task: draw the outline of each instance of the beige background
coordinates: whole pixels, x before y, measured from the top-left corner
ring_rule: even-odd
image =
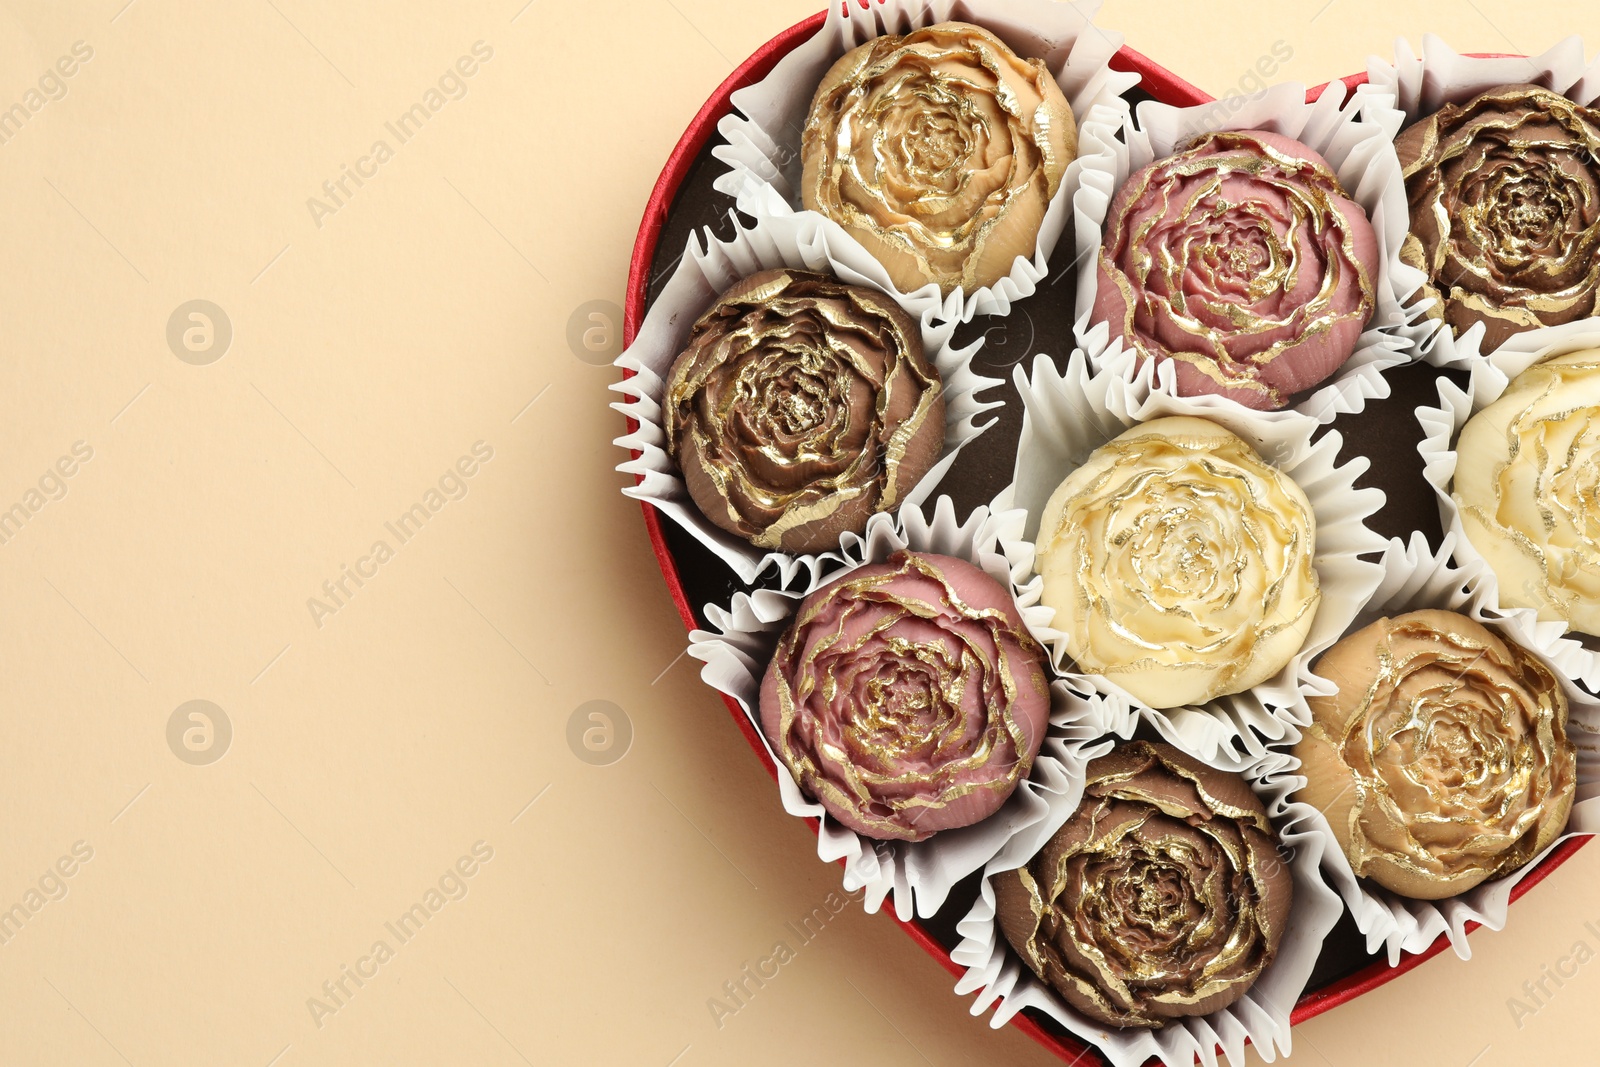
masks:
[[[948,977],[885,918],[846,911],[719,1029],[706,1003],[837,886],[712,693],[698,683],[635,506],[621,497],[606,369],[580,361],[565,340],[569,316],[588,300],[621,302],[634,230],[654,179],[683,126],[732,65],[819,1],[651,0],[371,3],[3,0],[0,4],[0,110],[20,102],[78,41],[93,53],[0,149],[0,508],[39,506],[0,548],[0,907],[28,914],[0,947],[0,1064],[733,1064],[1054,1062],[1022,1034],[969,1018]],[[1345,1065],[1580,1063],[1600,967],[1584,968],[1519,1028],[1506,1001],[1584,942],[1600,948],[1600,848],[1589,848],[1528,896],[1505,935],[1476,935],[1471,963],[1445,957],[1296,1031],[1297,1063]],[[1279,39],[1295,52],[1282,76],[1320,82],[1431,28],[1466,50],[1538,51],[1571,30],[1600,41],[1593,5],[1322,0],[1217,7],[1111,0],[1102,22],[1205,89],[1226,92]],[[615,702],[632,723],[632,748],[608,767],[580,762],[566,740],[569,715],[594,698]],[[178,759],[166,736],[173,710],[195,698],[220,706],[233,731],[223,759],[201,767]],[[168,317],[197,297],[223,308],[234,335],[220,360],[192,366],[167,345]],[[385,530],[481,440],[493,454],[407,545]],[[480,40],[493,54],[404,145],[385,129]],[[406,944],[386,929],[480,841],[493,855]],[[395,952],[318,1019],[306,1003],[382,938]],[[318,621],[306,601],[358,564],[374,575]],[[317,220],[306,201],[357,165],[372,175]],[[396,550],[382,565],[362,561],[379,538]],[[395,151],[380,165],[364,157],[380,137]]]

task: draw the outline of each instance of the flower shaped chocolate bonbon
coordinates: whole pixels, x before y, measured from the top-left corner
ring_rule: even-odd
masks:
[[[873,290],[841,284],[824,275],[776,268],[736,282],[694,325],[685,349],[670,370],[664,399],[663,430],[692,500],[712,523],[763,548],[812,553],[836,547],[841,533],[861,531],[871,513],[895,509],[940,457],[945,433],[943,387],[937,370],[925,356],[917,325],[887,297]]]
[[[1032,255],[1046,210],[1076,152],[1076,123],[1058,84],[1042,61],[1021,59],[987,29],[950,21],[899,35],[880,36],[848,52],[827,72],[815,93],[802,138],[802,204],[838,222],[884,265],[895,285],[907,293],[933,281],[946,295],[958,287],[970,291],[991,285],[1009,273],[1016,257]]]
[[[1007,590],[971,563],[937,554],[899,551],[884,563],[858,567],[807,596],[780,641],[761,686],[760,715],[764,734],[797,783],[846,827],[879,840],[920,841],[941,830],[970,825],[994,813],[1029,772],[1047,729],[1050,703],[1043,651],[1027,632]]]
[[[1412,229],[1400,257],[1428,275],[1419,297],[1436,301],[1428,312],[1459,334],[1480,322],[1486,328],[1481,350],[1491,352],[1516,333],[1594,315],[1600,270],[1600,112],[1538,85],[1520,84],[1491,89],[1462,104],[1447,104],[1402,132],[1394,143],[1405,173]]]
[[[1240,692],[1275,675],[1303,646],[1320,602],[1319,578],[1314,567],[1314,514],[1302,490],[1280,471],[1264,462],[1245,441],[1216,423],[1190,416],[1172,416],[1137,425],[1096,450],[1056,490],[1044,508],[1036,544],[1036,569],[1043,579],[1042,603],[1056,611],[1051,627],[1067,635],[1066,648],[1081,670],[1106,676],[1151,708],[1171,708]]]
[[[1159,1027],[1176,1018],[1209,1014],[1237,1001],[1273,961],[1286,928],[1294,896],[1293,876],[1277,852],[1277,837],[1264,807],[1242,776],[1208,767],[1167,745],[1135,741],[1089,763],[1083,800],[1076,813],[1025,866],[993,876],[998,920],[1005,937],[1026,964],[1072,1006],[1097,1021],[1116,1027]]]
[[[1431,900],[1451,896],[1521,867],[1556,839],[1568,819],[1575,786],[1576,752],[1566,733],[1568,706],[1557,678],[1535,656],[1463,614],[1427,608],[1378,621],[1338,642],[1320,661],[1316,671],[1339,686],[1336,694],[1310,698],[1314,720],[1295,749],[1308,783],[1302,798],[1324,812],[1354,871],[1404,896]]]
[[[1330,166],[1310,147],[1280,135],[1256,130],[1205,133],[1177,154],[1151,163],[1130,175],[1111,204],[1099,259],[1094,321],[1110,323],[1111,335],[1144,359],[1173,362],[1180,395],[1221,394],[1254,409],[1278,409],[1334,373],[1350,356],[1374,309],[1378,251],[1374,230],[1361,207],[1348,197]]]
[[[1468,420],[1459,437],[1453,495],[1470,542],[1496,573],[1501,605],[1534,608],[1542,619],[1562,621],[1580,632],[1600,635],[1600,350],[1585,350],[1554,357],[1529,368],[1511,382],[1501,397]]]

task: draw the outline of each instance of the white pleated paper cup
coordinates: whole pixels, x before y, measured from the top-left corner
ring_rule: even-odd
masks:
[[[1424,278],[1401,262],[1398,255],[1410,225],[1403,177],[1392,143],[1404,117],[1375,93],[1347,100],[1344,84],[1334,80],[1314,103],[1306,103],[1304,85],[1285,83],[1252,95],[1181,108],[1146,100],[1132,113],[1107,109],[1093,114],[1082,132],[1080,181],[1073,204],[1077,278],[1075,336],[1096,369],[1114,372],[1140,394],[1178,395],[1177,371],[1172,359],[1146,360],[1105,322],[1094,319],[1099,257],[1111,204],[1119,190],[1138,169],[1179,152],[1201,134],[1224,130],[1266,131],[1293,138],[1316,150],[1327,160],[1352,200],[1359,204],[1372,224],[1378,248],[1374,312],[1347,362],[1289,408],[1325,424],[1342,414],[1362,412],[1367,401],[1390,395],[1384,372],[1416,359],[1411,335],[1401,328],[1423,312],[1405,306]],[[1217,405],[1238,406],[1235,401],[1219,396],[1191,397]]]
[[[1200,1018],[1176,1019],[1155,1030],[1110,1028],[1077,1012],[1032,972],[1010,947],[998,924],[992,879],[996,874],[1022,866],[1033,855],[998,857],[986,867],[978,899],[957,926],[962,938],[951,958],[966,969],[955,988],[958,995],[977,992],[971,1011],[976,1017],[993,1008],[991,1027],[1000,1028],[1025,1007],[1041,1012],[1093,1045],[1116,1067],[1139,1067],[1154,1057],[1169,1067],[1189,1067],[1196,1062],[1215,1067],[1222,1052],[1230,1063],[1243,1063],[1246,1042],[1267,1062],[1291,1052],[1290,1015],[1309,980],[1323,943],[1344,911],[1339,897],[1323,879],[1321,867],[1329,839],[1306,823],[1314,809],[1288,800],[1294,781],[1283,774],[1292,757],[1277,749],[1267,750],[1239,766],[1228,760],[1209,759],[1174,740],[1175,747],[1214,768],[1242,773],[1265,806],[1277,832],[1281,856],[1291,869],[1295,895],[1287,926],[1277,954],[1248,992],[1231,1006]]]
[[[1578,749],[1577,796],[1565,833],[1529,863],[1509,875],[1482,884],[1465,893],[1441,900],[1416,900],[1396,894],[1367,879],[1358,878],[1323,813],[1300,801],[1296,806],[1309,811],[1304,820],[1307,830],[1324,836],[1323,874],[1343,899],[1371,952],[1386,951],[1391,966],[1398,963],[1402,953],[1421,953],[1443,933],[1461,958],[1471,957],[1466,927],[1472,922],[1498,932],[1506,925],[1511,891],[1554,849],[1572,837],[1600,832],[1600,705],[1563,679],[1570,706],[1568,733]],[[1392,539],[1384,557],[1384,576],[1367,609],[1349,626],[1352,633],[1380,619],[1422,609],[1441,609],[1468,615],[1506,639],[1536,653],[1515,621],[1495,610],[1486,596],[1482,563],[1457,564],[1450,558],[1458,536],[1450,532],[1436,551],[1419,532],[1407,543]],[[1299,760],[1291,757],[1281,779],[1296,792],[1306,784]]]
[[[1018,368],[1015,382],[1025,408],[1013,483],[996,500],[996,506],[1020,509],[1027,517],[1018,537],[1002,537],[1018,605],[1030,630],[1050,651],[1053,665],[1076,690],[1103,698],[1096,702],[1104,732],[1130,737],[1140,720],[1148,721],[1175,744],[1202,759],[1236,769],[1265,754],[1267,742],[1283,738],[1301,705],[1302,665],[1337,639],[1363,607],[1383,574],[1376,560],[1386,543],[1365,524],[1385,502],[1377,488],[1356,488],[1355,482],[1371,465],[1364,456],[1338,462],[1342,438],[1335,430],[1316,437],[1318,422],[1293,411],[1261,413],[1231,403],[1221,407],[1189,398],[1139,391],[1109,371],[1094,372],[1082,350],[1073,353],[1062,371],[1046,356],[1035,357],[1031,377]],[[1249,689],[1196,706],[1162,709],[1149,708],[1104,675],[1081,671],[1069,656],[1065,633],[1053,627],[1055,611],[1042,603],[1043,579],[1034,571],[1034,543],[1045,505],[1056,488],[1099,447],[1133,426],[1169,415],[1191,415],[1209,419],[1241,437],[1305,492],[1316,520],[1314,562],[1322,597],[1305,645],[1275,676]]]
[[[1585,700],[1595,700],[1600,692],[1600,652],[1587,647],[1562,620],[1540,620],[1533,608],[1509,606],[1501,600],[1500,583],[1491,566],[1470,540],[1452,489],[1458,463],[1457,440],[1468,419],[1499,399],[1516,376],[1544,359],[1574,351],[1600,348],[1600,318],[1562,326],[1560,339],[1548,338],[1535,353],[1517,352],[1506,346],[1488,356],[1453,362],[1454,369],[1466,369],[1469,376],[1465,390],[1444,376],[1437,380],[1438,406],[1420,406],[1415,412],[1425,435],[1418,446],[1424,465],[1424,477],[1437,493],[1442,529],[1453,536],[1452,559],[1461,566],[1482,569],[1480,580],[1486,605],[1505,619],[1519,642],[1545,658],[1562,677],[1580,687]]]
[[[1100,733],[1084,699],[1059,680],[1051,685],[1052,708],[1045,738],[1029,774],[995,814],[971,826],[941,831],[920,842],[877,841],[843,826],[801,790],[764,735],[760,714],[760,689],[776,645],[802,600],[810,593],[864,565],[884,562],[898,550],[930,552],[968,560],[1006,588],[1009,566],[998,548],[999,537],[1023,523],[1021,513],[993,513],[982,507],[960,522],[949,499],[941,496],[927,517],[916,505],[903,508],[896,522],[886,515],[873,516],[863,536],[847,535],[840,559],[830,559],[802,585],[782,591],[764,590],[736,594],[728,607],[706,606],[709,628],[691,634],[689,653],[703,662],[702,680],[739,703],[776,767],[782,806],[792,816],[819,819],[818,856],[826,862],[844,861],[844,889],[865,891],[865,910],[875,913],[891,892],[895,914],[902,920],[933,915],[944,903],[954,885],[996,857],[1029,856],[1058,829],[1076,807],[1082,787],[1084,764],[1107,746],[1093,746]]]
[[[1397,39],[1392,63],[1372,56],[1368,64],[1368,83],[1358,88],[1358,99],[1369,93],[1384,111],[1399,108],[1405,127],[1435,112],[1447,103],[1462,104],[1490,89],[1509,84],[1535,83],[1587,106],[1600,106],[1600,60],[1586,61],[1582,37],[1569,36],[1544,53],[1533,57],[1478,58],[1459,54],[1436,35],[1424,35],[1420,54],[1403,39]],[[1419,315],[1432,301],[1421,301],[1407,312],[1408,333],[1421,358],[1437,366],[1464,366],[1483,357],[1484,324],[1475,324],[1459,336],[1441,320]],[[1579,321],[1558,326],[1537,328],[1516,334],[1493,353],[1515,359],[1532,358],[1568,343],[1574,332],[1581,332],[1590,324]],[[1406,267],[1419,287],[1425,279],[1415,268]]]
[[[735,282],[763,270],[781,268],[832,274],[841,282],[885,291],[869,279],[835,269],[825,250],[825,240],[815,219],[796,217],[757,219],[748,229],[735,222],[733,236],[723,241],[709,231],[692,237],[671,278],[646,317],[634,341],[615,361],[629,376],[609,387],[625,398],[610,405],[636,423],[636,428],[615,440],[631,457],[616,468],[638,480],[623,489],[624,495],[647,502],[702,543],[749,585],[771,566],[785,585],[803,568],[815,575],[823,556],[835,553],[799,554],[761,549],[709,522],[691,498],[678,468],[668,452],[662,405],[666,379],[696,320]],[[944,396],[945,432],[940,460],[906,495],[902,505],[919,505],[930,499],[961,449],[995,421],[978,419],[1004,402],[980,399],[977,394],[1002,384],[1001,380],[982,376],[973,369],[973,358],[983,340],[959,348],[950,343],[956,324],[936,321],[896,300],[918,325],[925,354],[941,375]]]
[[[712,151],[730,169],[718,178],[714,187],[735,197],[740,210],[755,216],[809,215],[820,221],[829,252],[839,266],[865,275],[912,307],[952,321],[967,321],[977,314],[1006,314],[1014,302],[1033,294],[1044,278],[1070,214],[1078,167],[1070,164],[1044,216],[1033,256],[1017,258],[1009,275],[992,286],[969,292],[957,288],[946,297],[934,282],[909,293],[897,293],[883,267],[838,224],[800,206],[801,136],[816,88],[833,63],[853,48],[879,36],[904,33],[945,21],[969,22],[991,31],[1021,57],[1042,59],[1056,77],[1079,125],[1095,106],[1127,107],[1121,96],[1139,83],[1139,75],[1111,69],[1110,61],[1122,45],[1123,35],[1097,27],[1092,20],[1099,0],[875,0],[830,4],[823,27],[782,59],[763,80],[732,94],[733,110],[717,124],[725,143]]]

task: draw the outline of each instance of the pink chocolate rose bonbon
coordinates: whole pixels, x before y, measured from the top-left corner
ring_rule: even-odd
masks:
[[[1350,200],[1327,162],[1307,145],[1267,131],[1229,131],[1204,134],[1183,150],[1132,173],[1111,203],[1100,251],[1094,321],[1109,323],[1112,337],[1145,359],[1174,361],[1180,395],[1221,394],[1255,410],[1274,410],[1287,406],[1294,395],[1331,377],[1350,356],[1374,309],[1378,251],[1375,234],[1361,206]]]
[[[845,826],[874,839],[920,841],[939,831],[973,824],[994,813],[1029,772],[1048,726],[1050,698],[1042,648],[1029,636],[1007,590],[973,564],[947,556],[901,550],[884,563],[859,567],[806,596],[780,643],[764,678],[760,700],[761,725],[773,748],[801,788]]]

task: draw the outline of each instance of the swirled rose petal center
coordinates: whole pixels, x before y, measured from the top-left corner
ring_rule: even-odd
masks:
[[[949,198],[960,195],[973,173],[968,161],[988,143],[982,127],[975,123],[971,106],[936,84],[915,95],[924,103],[921,109],[903,108],[901,112],[883,121],[873,145],[886,183],[898,194],[895,206],[905,213],[929,213],[918,208],[936,207]]]
[[[1274,550],[1257,538],[1264,522],[1274,534],[1287,535],[1268,515],[1257,521],[1244,521],[1241,509],[1252,489],[1237,471],[1228,471],[1194,458],[1170,470],[1131,479],[1126,489],[1108,500],[1099,532],[1110,550],[1101,572],[1087,576],[1108,606],[1108,624],[1124,639],[1155,650],[1180,640],[1201,652],[1210,651],[1227,632],[1208,618],[1208,611],[1227,611],[1240,596],[1242,579],[1256,560],[1273,564]],[[1264,587],[1253,591],[1258,597],[1267,592]]]
[[[849,367],[812,348],[744,360],[737,369],[732,415],[745,440],[756,447],[769,446],[792,459],[802,454],[815,461],[836,449],[839,440],[849,429],[850,394],[862,384]]]
[[[1212,219],[1210,226],[1196,225],[1183,243],[1184,297],[1201,301],[1195,310],[1215,313],[1215,302],[1221,299],[1233,304],[1257,305],[1292,285],[1293,249],[1285,247],[1272,223],[1249,205],[1220,207],[1226,214]]]

